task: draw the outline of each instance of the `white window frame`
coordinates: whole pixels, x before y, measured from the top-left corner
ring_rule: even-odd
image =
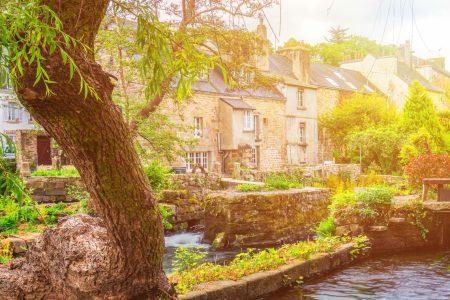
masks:
[[[244,117],[244,125],[243,127],[244,131],[254,131],[255,129],[255,117],[252,111],[250,110],[245,110],[243,115]]]
[[[256,165],[257,163],[257,151],[256,146],[255,148],[251,148],[251,163],[252,163]]]
[[[306,144],[306,123],[302,122],[300,122],[299,125],[299,143],[302,144]]]
[[[304,89],[298,89],[297,92],[297,109],[305,109]]]
[[[187,153],[186,162],[186,169],[188,172],[193,170],[192,169],[196,166],[201,166],[206,170],[208,170],[209,162],[209,152],[189,152]]]
[[[203,135],[203,117],[194,117],[194,136],[197,137],[202,137]]]
[[[13,103],[9,103],[5,105],[5,115],[6,113],[5,121],[10,122],[15,122],[13,123],[20,122],[20,107]]]

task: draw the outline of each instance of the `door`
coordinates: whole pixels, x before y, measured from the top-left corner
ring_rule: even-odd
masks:
[[[37,161],[38,165],[51,165],[52,161],[51,160],[51,154],[50,137],[48,136],[37,136]]]

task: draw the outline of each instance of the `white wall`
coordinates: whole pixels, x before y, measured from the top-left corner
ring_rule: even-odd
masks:
[[[21,106],[13,92],[10,90],[0,90],[0,132],[19,130],[35,129],[39,128],[33,123],[29,123],[29,113]],[[20,116],[21,117],[19,122],[11,122],[7,121],[8,119],[8,104],[13,103],[19,108]]]
[[[288,145],[287,150],[287,158],[291,157],[291,163],[298,164],[304,162],[309,165],[316,164],[318,163],[318,137],[317,114],[317,99],[316,90],[314,89],[295,86],[287,86],[285,90],[287,99],[285,111],[286,117],[286,137]],[[303,89],[304,93],[304,109],[299,109],[298,106],[297,93],[299,88]],[[306,146],[298,145],[300,141],[300,124],[305,123],[305,134]]]

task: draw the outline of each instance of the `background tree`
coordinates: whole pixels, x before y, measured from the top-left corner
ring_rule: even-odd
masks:
[[[407,163],[410,158],[425,153],[438,153],[446,151],[447,147],[444,134],[444,129],[440,122],[439,118],[432,101],[426,90],[418,81],[414,81],[410,86],[408,96],[402,112],[400,123],[401,129],[405,136],[409,136],[407,142],[403,147],[401,156],[404,163]]]
[[[348,30],[348,28],[343,28],[339,26],[335,27],[331,27],[328,32],[329,32],[330,37],[328,38],[325,37],[325,40],[330,43],[334,43],[335,44],[345,42],[348,38],[349,37],[347,32]]]
[[[140,73],[145,80],[145,94],[148,101],[142,112],[142,116],[150,115],[168,92],[173,90],[177,100],[190,94],[190,86],[199,73],[212,67],[215,59],[198,46],[201,41],[208,48],[205,35],[193,33],[204,24],[206,33],[211,25],[225,29],[222,14],[251,16],[272,2],[247,0],[233,2],[180,0],[177,4],[172,1],[44,0],[7,0],[0,3],[0,47],[7,49],[0,57],[1,63],[9,68],[18,98],[39,124],[57,141],[77,168],[92,199],[92,206],[100,219],[84,216],[79,216],[68,220],[54,229],[48,229],[29,251],[26,259],[17,264],[13,270],[0,270],[0,297],[5,298],[108,297],[141,299],[174,294],[162,269],[164,246],[162,221],[148,181],[132,143],[131,132],[118,107],[112,100],[114,86],[111,81],[111,74],[105,72],[95,60],[93,51],[96,36],[109,5],[113,5],[118,12],[137,21],[136,40],[140,49]],[[173,20],[172,24],[160,21],[155,11],[162,11]]]

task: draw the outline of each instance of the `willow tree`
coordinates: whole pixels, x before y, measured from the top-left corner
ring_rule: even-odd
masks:
[[[137,23],[136,40],[140,48],[140,69],[145,82],[147,103],[140,114],[147,117],[170,91],[178,100],[190,95],[190,84],[198,78],[198,74],[214,66],[218,49],[211,46],[211,40],[220,40],[218,33],[225,29],[223,15],[250,17],[274,1],[268,0],[215,1],[197,0],[163,1],[119,0],[4,0],[0,2],[0,33],[1,63],[9,68],[17,96],[36,121],[52,136],[65,151],[78,170],[90,194],[95,212],[99,218],[80,216],[65,220],[54,229],[48,229],[29,251],[25,259],[13,265],[10,270],[0,269],[0,298],[108,298],[142,299],[174,294],[161,267],[164,249],[163,229],[160,216],[150,187],[132,143],[130,128],[124,120],[121,111],[112,101],[113,84],[111,76],[94,60],[94,44],[99,27],[108,9],[112,6]],[[157,15],[167,16],[172,23],[162,22]]]

